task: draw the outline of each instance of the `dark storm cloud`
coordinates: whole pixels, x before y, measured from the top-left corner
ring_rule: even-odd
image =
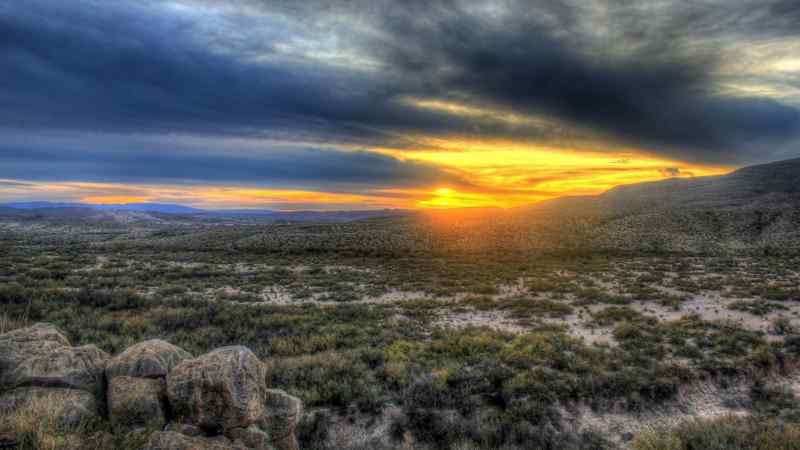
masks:
[[[761,37],[795,37],[799,14],[795,3],[786,0],[760,1],[643,2],[574,0],[476,2],[472,1],[243,1],[231,3],[184,1],[184,10],[167,8],[164,2],[65,2],[55,0],[0,4],[0,121],[9,129],[72,129],[123,132],[251,136],[370,145],[404,145],[403,134],[464,135],[556,141],[571,130],[449,115],[415,108],[400,100],[408,97],[445,99],[554,119],[565,125],[589,129],[613,140],[684,160],[724,162],[768,158],[771,147],[796,140],[800,131],[800,114],[795,107],[769,98],[731,96],[720,92],[717,70],[730,47]],[[335,64],[314,56],[321,49],[340,58]]]
[[[417,19],[426,11],[413,9],[397,10],[383,22],[400,44],[388,49],[394,67],[411,77],[425,78],[436,85],[434,92],[449,92],[455,98],[466,98],[520,112],[554,116],[567,122],[594,128],[630,144],[643,146],[684,160],[721,161],[736,159],[736,152],[758,151],[759,147],[797,138],[800,128],[800,112],[795,108],[767,98],[727,97],[717,92],[713,73],[719,58],[716,48],[692,48],[693,40],[719,35],[699,36],[686,29],[680,40],[665,40],[672,32],[645,34],[644,27],[655,19],[635,14],[635,9],[608,8],[608,14],[620,14],[609,21],[610,35],[602,36],[610,47],[620,43],[642,48],[619,57],[602,55],[607,49],[593,47],[590,36],[584,36],[595,24],[579,22],[571,12],[578,11],[577,2],[532,2],[519,3],[514,6],[516,14],[501,21],[486,21],[461,3],[448,5],[435,11],[424,20]],[[775,14],[763,13],[751,18],[751,12],[724,2],[705,9],[695,8],[693,19],[677,14],[695,25],[719,14],[717,8],[725,10],[728,23],[741,19],[739,33],[754,33],[774,22],[787,34],[789,30],[777,4]],[[586,10],[582,17],[591,19],[592,15]],[[551,13],[543,20],[542,10]],[[669,18],[677,26],[679,19]],[[682,13],[679,5],[674,12]]]
[[[60,2],[34,1],[19,7],[7,4],[0,7],[0,64],[5,68],[0,74],[1,122],[19,128],[71,128],[114,131],[163,132],[179,131],[203,134],[253,135],[315,140],[333,136],[340,142],[374,143],[392,141],[397,132],[475,131],[475,124],[461,118],[413,109],[397,100],[408,91],[404,82],[383,74],[369,74],[350,69],[281,59],[259,62],[243,58],[241,54],[209,45],[223,37],[196,36],[197,18],[185,18],[158,8],[154,1],[132,6],[121,3],[88,3],[86,8]],[[270,42],[260,42],[253,50],[268,58],[276,53]],[[480,128],[487,132],[503,132],[500,125],[485,124]]]
[[[309,148],[273,148],[268,152],[241,151],[235,150],[219,151],[225,143],[209,144],[217,150],[209,150],[196,146],[151,144],[145,149],[105,147],[101,150],[76,149],[75,138],[66,147],[61,139],[58,147],[47,140],[30,145],[20,141],[0,144],[0,178],[21,178],[31,181],[65,182],[69,181],[155,184],[162,183],[259,185],[280,188],[301,188],[323,190],[330,192],[379,188],[430,186],[439,183],[467,186],[466,182],[437,168],[423,164],[402,161],[388,156],[362,151],[349,152]]]

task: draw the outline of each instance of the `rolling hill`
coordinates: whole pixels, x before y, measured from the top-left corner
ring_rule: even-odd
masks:
[[[579,218],[592,222],[593,226],[588,238],[592,246],[606,249],[669,251],[697,253],[713,252],[754,251],[766,253],[795,252],[800,249],[800,158],[778,162],[746,167],[727,175],[686,179],[677,179],[621,186],[595,197],[577,197],[557,199],[527,208],[526,215],[558,221]]]

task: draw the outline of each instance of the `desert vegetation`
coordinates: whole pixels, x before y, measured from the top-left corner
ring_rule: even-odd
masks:
[[[93,344],[112,355],[146,339],[162,338],[196,355],[226,345],[245,345],[267,362],[266,383],[301,398],[307,410],[297,429],[302,449],[417,448],[444,449],[492,448],[695,448],[693,415],[709,414],[721,441],[751,442],[791,435],[797,417],[790,382],[800,348],[796,327],[800,305],[798,259],[790,256],[718,255],[560,251],[507,251],[502,242],[494,247],[441,244],[460,240],[463,225],[439,228],[398,218],[340,224],[248,226],[137,227],[106,229],[95,225],[70,228],[7,226],[3,234],[0,270],[0,333],[37,322],[50,322],[64,330],[75,345]],[[720,391],[711,407],[685,391],[695,385]],[[763,378],[784,389],[780,402],[760,400],[770,388],[756,383]],[[748,427],[730,426],[730,414],[746,414]]]

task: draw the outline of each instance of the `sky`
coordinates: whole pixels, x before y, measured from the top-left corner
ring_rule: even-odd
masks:
[[[169,202],[207,208],[330,209],[514,207],[564,195],[595,195],[616,185],[669,178],[725,174],[741,166],[800,156],[800,3],[795,0],[534,0],[523,1],[423,0],[164,0],[25,0],[0,3],[0,202],[29,200],[80,201],[96,203]]]

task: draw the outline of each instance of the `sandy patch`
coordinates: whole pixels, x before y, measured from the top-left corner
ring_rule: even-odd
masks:
[[[528,331],[528,327],[519,324],[516,320],[509,317],[506,312],[500,311],[469,311],[459,313],[447,314],[433,323],[434,326],[459,329],[470,327],[485,327],[499,331],[515,333],[523,333]]]

